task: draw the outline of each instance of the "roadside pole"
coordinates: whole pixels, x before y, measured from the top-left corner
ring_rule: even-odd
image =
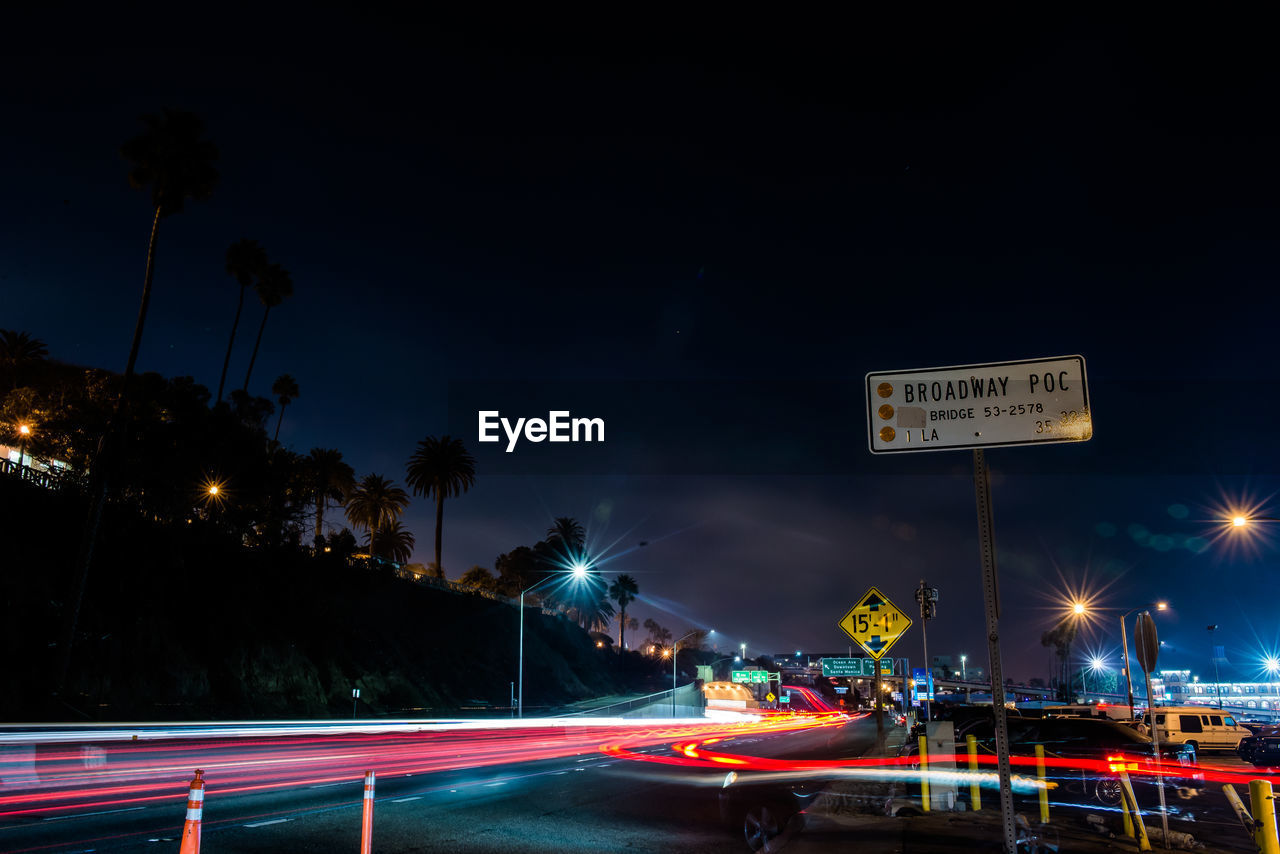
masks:
[[[1005,854],[1014,854],[1017,850],[1017,835],[1011,781],[1011,772],[1004,683],[998,632],[999,599],[989,475],[982,448],[974,448],[973,452],[975,493],[977,509],[985,613],[987,631],[999,785]]]

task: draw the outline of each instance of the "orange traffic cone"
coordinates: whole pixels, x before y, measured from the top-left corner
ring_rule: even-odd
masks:
[[[202,812],[204,793],[203,770],[195,770],[195,776],[190,785],[186,816],[179,854],[199,854],[200,847]]]
[[[371,844],[375,781],[375,772],[371,770],[366,772],[364,786],[361,847],[361,854],[371,854]]]

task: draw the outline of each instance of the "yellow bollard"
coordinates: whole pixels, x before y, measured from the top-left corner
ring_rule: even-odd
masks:
[[[1047,824],[1049,820],[1048,791],[1045,781],[1046,774],[1044,748],[1042,744],[1036,744],[1035,749],[1037,773],[1042,785],[1040,789],[1039,796],[1040,816],[1041,822]]]
[[[1260,854],[1280,854],[1280,842],[1277,838],[1277,828],[1273,789],[1270,781],[1263,779],[1251,780],[1249,784],[1251,814],[1254,820],[1254,842]]]
[[[1132,816],[1131,816],[1127,797],[1125,795],[1122,786],[1121,793],[1121,804],[1123,819],[1123,832],[1126,837],[1131,838],[1135,838],[1135,830]]]
[[[930,811],[930,800],[929,785],[927,780],[928,766],[928,742],[926,736],[918,736],[919,760],[921,776],[921,788],[922,810],[926,812]]]
[[[1133,812],[1133,818],[1137,826],[1139,847],[1139,851],[1148,851],[1152,850],[1142,817],[1131,782],[1126,772],[1121,771],[1120,776],[1124,794],[1128,796],[1128,801],[1132,804]]]
[[[981,789],[977,774],[978,768],[976,736],[970,734],[966,738],[969,760],[969,769],[971,773],[970,796],[970,808],[975,811],[981,810]]]

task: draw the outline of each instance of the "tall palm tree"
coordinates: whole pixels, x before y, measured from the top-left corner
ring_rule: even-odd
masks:
[[[392,482],[376,474],[371,474],[364,477],[347,498],[345,509],[346,516],[353,526],[368,531],[371,547],[376,531],[395,521],[409,503],[409,495]]]
[[[462,440],[445,435],[439,438],[428,437],[418,443],[417,449],[407,464],[407,481],[415,495],[428,495],[436,499],[435,549],[435,565],[443,571],[441,559],[443,509],[445,497],[456,497],[468,491],[475,481],[475,460],[466,450]]]
[[[155,258],[160,219],[183,211],[186,200],[203,200],[211,195],[220,175],[214,165],[218,155],[217,146],[203,137],[204,125],[198,116],[187,111],[164,108],[161,115],[149,114],[141,117],[145,130],[121,145],[120,153],[132,163],[128,176],[129,184],[137,189],[150,188],[154,214],[150,236],[139,312],[114,417],[99,445],[92,468],[92,498],[76,564],[71,605],[68,609],[57,677],[59,690],[64,686],[88,573],[108,487],[107,464],[111,451],[108,436],[123,428],[122,413],[127,411],[129,396],[151,297]]]
[[[216,402],[222,401],[225,382],[237,330],[242,311],[246,289],[253,284],[269,263],[264,249],[255,240],[241,239],[229,247],[226,254],[225,265],[227,273],[235,278],[240,286],[236,313],[220,378]]]
[[[285,408],[299,396],[300,391],[296,381],[291,375],[285,374],[277,378],[272,386],[272,394],[276,395],[280,404],[280,411],[273,441],[278,441],[278,436]]]
[[[346,498],[355,489],[355,474],[353,468],[343,461],[341,451],[334,449],[312,448],[307,461],[307,467],[316,508],[315,536],[317,540],[323,536],[322,531],[323,519],[328,501],[345,502]]]
[[[122,145],[121,154],[133,164],[128,176],[131,186],[138,189],[150,188],[154,214],[146,265],[140,310],[124,375],[122,397],[126,396],[133,376],[147,315],[151,293],[159,225],[162,218],[182,212],[186,199],[203,200],[211,195],[219,176],[213,164],[219,155],[216,146],[203,138],[204,124],[194,113],[164,108],[162,116],[146,115],[141,117],[146,130]]]
[[[17,389],[20,371],[24,367],[46,359],[48,355],[47,348],[43,341],[32,337],[29,333],[0,329],[0,365],[12,378],[12,388]]]
[[[293,282],[290,274],[279,264],[271,263],[264,268],[255,285],[255,289],[265,309],[245,379],[243,389],[246,393],[267,320],[272,308],[279,306],[285,299],[293,295]]]
[[[636,599],[638,595],[638,584],[632,576],[625,574],[621,574],[611,583],[608,589],[609,597],[618,603],[620,615],[619,620],[619,650],[625,649],[625,630],[627,626],[626,608],[628,604]]]
[[[370,551],[371,555],[395,562],[399,564],[406,564],[412,555],[416,540],[413,534],[397,519],[382,525],[376,529],[371,538]]]
[[[575,549],[581,548],[585,540],[585,529],[577,520],[570,517],[559,517],[554,520],[552,527],[546,531],[548,540],[556,540],[568,547]]]

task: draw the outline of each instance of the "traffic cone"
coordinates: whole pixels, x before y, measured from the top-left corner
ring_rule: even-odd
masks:
[[[371,770],[366,772],[364,784],[361,848],[361,854],[371,854],[371,848],[375,779],[375,772]]]
[[[194,779],[190,782],[190,787],[185,821],[179,854],[199,854],[200,847],[202,812],[204,792],[203,770],[196,770]]]

